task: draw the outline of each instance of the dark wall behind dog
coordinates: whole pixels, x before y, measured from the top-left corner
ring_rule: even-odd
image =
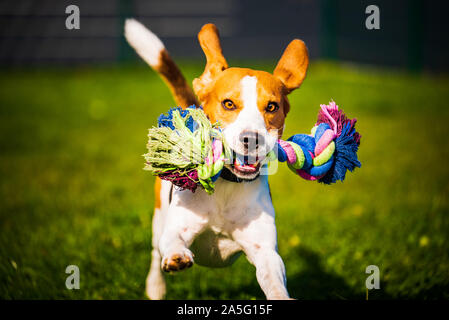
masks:
[[[136,56],[125,42],[122,34],[124,18],[136,17],[162,38],[170,52],[177,58],[204,58],[196,40],[196,34],[204,23],[213,22],[219,27],[223,41],[225,56],[236,59],[278,59],[282,51],[292,38],[301,38],[306,42],[312,59],[323,58],[370,64],[392,66],[416,70],[449,71],[448,22],[445,15],[449,8],[448,1],[400,0],[385,0],[367,1],[347,0],[343,1],[329,0],[191,0],[69,0],[2,0],[0,4],[0,65],[92,64],[102,62],[111,63],[135,60]],[[71,3],[81,8],[80,30],[66,30],[65,23],[67,16],[65,9]],[[367,16],[364,9],[372,3],[380,8],[380,30],[366,30],[365,23]]]

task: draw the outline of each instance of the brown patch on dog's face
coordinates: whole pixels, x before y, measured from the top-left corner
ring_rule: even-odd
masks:
[[[219,121],[222,127],[224,128],[235,121],[238,115],[245,106],[242,96],[242,89],[240,83],[245,76],[255,77],[257,80],[257,106],[265,122],[265,126],[268,132],[276,130],[281,137],[285,119],[290,107],[286,94],[287,90],[281,81],[269,73],[263,71],[259,71],[243,68],[229,68],[220,73],[210,89],[202,98],[202,104],[205,112],[213,123]],[[233,103],[234,108],[228,109],[224,103],[229,100]]]

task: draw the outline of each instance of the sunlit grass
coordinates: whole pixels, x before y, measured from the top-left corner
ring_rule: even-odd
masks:
[[[144,299],[144,282],[149,265],[150,249],[153,179],[143,168],[147,128],[155,124],[158,115],[174,105],[170,94],[161,80],[147,67],[125,67],[121,68],[4,71],[0,75],[0,298],[49,298]],[[363,167],[348,175],[345,182],[329,186],[303,180],[295,176],[283,165],[270,180],[277,217],[279,249],[286,265],[289,290],[292,296],[302,299],[365,299],[365,267],[374,263],[380,267],[382,289],[370,292],[369,298],[449,298],[449,215],[448,121],[449,79],[323,63],[312,64],[303,87],[291,95],[291,111],[288,117],[285,136],[308,132],[315,122],[319,104],[334,99],[350,117],[357,117],[362,140],[359,155]],[[197,266],[168,279],[168,299],[218,298],[245,299],[264,297],[256,282],[254,268],[241,257],[231,268],[209,269]],[[70,291],[65,288],[65,267],[71,264],[79,265],[81,273],[81,290]],[[202,72],[202,64],[184,64],[184,70],[190,81]],[[258,64],[269,72],[273,65]]]

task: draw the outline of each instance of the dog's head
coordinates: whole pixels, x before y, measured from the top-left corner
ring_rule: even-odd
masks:
[[[227,142],[237,156],[227,167],[238,178],[246,180],[254,180],[259,174],[261,161],[274,146],[276,142],[282,135],[285,119],[290,107],[287,95],[295,89],[299,87],[305,78],[308,65],[308,53],[305,44],[300,40],[294,39],[286,49],[272,74],[266,72],[243,68],[228,68],[226,60],[223,56],[217,29],[214,24],[206,24],[198,34],[198,39],[207,59],[207,63],[203,74],[193,82],[194,89],[207,115],[212,122],[219,121]]]

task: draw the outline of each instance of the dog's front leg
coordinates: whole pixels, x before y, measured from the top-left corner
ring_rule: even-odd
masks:
[[[204,228],[207,221],[206,217],[180,205],[171,205],[167,211],[167,218],[165,222],[165,226],[159,242],[159,250],[162,256],[161,265],[162,270],[167,272],[174,271],[179,271],[192,266],[194,261],[192,252],[188,249],[197,234],[198,235]]]
[[[233,233],[233,237],[236,242],[240,244],[248,259],[256,268],[256,275],[258,282],[266,296],[270,300],[276,299],[285,300],[290,299],[289,295],[286,288],[286,280],[284,264],[277,251],[276,230],[274,220],[274,214],[263,212],[259,214],[255,214],[253,219],[243,228],[237,228]]]

